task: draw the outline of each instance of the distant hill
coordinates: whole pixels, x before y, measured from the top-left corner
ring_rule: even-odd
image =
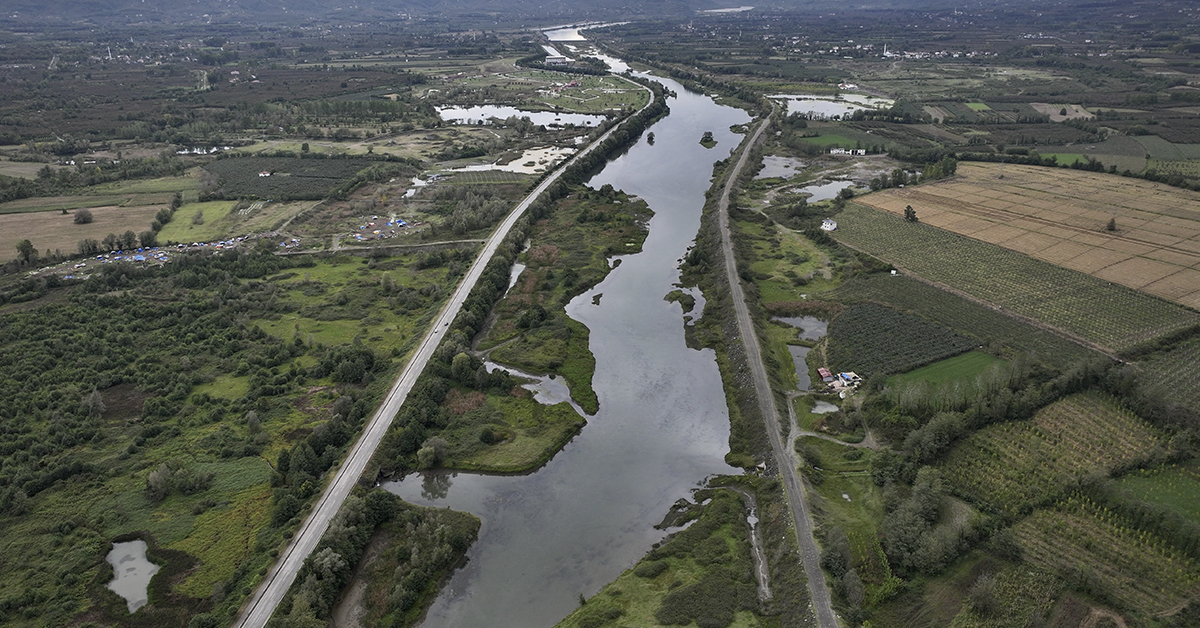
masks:
[[[990,0],[773,0],[762,2],[746,0],[535,0],[106,0],[4,0],[0,5],[0,27],[43,22],[135,25],[139,24],[238,23],[246,25],[296,25],[314,22],[345,22],[372,21],[377,23],[412,18],[467,16],[477,25],[500,18],[505,25],[549,25],[578,20],[600,20],[686,17],[698,11],[752,5],[757,11],[792,11],[805,9],[840,12],[884,10],[993,9],[995,4]],[[1059,7],[1105,5],[1109,0],[1069,0],[1055,4]],[[1011,0],[1004,5],[1011,10],[1038,4],[1039,0]]]
[[[0,24],[10,25],[40,21],[114,23],[241,22],[251,24],[296,24],[318,20],[351,21],[474,14],[478,17],[494,15],[507,17],[507,22],[529,20],[530,24],[548,24],[563,20],[664,17],[686,15],[698,10],[729,6],[728,2],[712,0],[569,0],[186,0],[5,0],[0,6]]]

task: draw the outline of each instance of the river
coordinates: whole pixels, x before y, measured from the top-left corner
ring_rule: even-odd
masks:
[[[665,533],[653,528],[676,500],[687,497],[711,475],[738,472],[723,462],[728,449],[729,419],[714,352],[686,347],[682,306],[663,300],[679,279],[678,264],[696,235],[714,161],[726,158],[742,139],[729,128],[751,120],[745,111],[715,104],[711,98],[690,92],[674,81],[656,78],[677,95],[668,100],[672,113],[650,127],[657,139],[652,147],[643,138],[596,174],[588,184],[597,188],[607,183],[644,199],[655,213],[642,253],[627,255],[600,285],[569,303],[567,314],[588,326],[596,365],[594,384],[601,406],[579,435],[544,467],[526,476],[491,476],[462,473],[415,474],[384,487],[410,502],[472,512],[484,521],[478,540],[467,553],[468,564],[453,575],[431,609],[423,627],[535,628],[552,626],[578,606],[580,595],[591,596],[644,555]],[[708,150],[698,143],[704,131],[712,131],[717,146]]]

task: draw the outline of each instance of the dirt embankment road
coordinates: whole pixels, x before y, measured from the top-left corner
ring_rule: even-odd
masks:
[[[764,119],[744,147],[736,164],[727,177],[718,205],[718,214],[723,256],[739,331],[745,350],[761,412],[786,491],[817,622],[820,628],[839,628],[823,573],[819,564],[819,550],[815,541],[804,488],[798,475],[795,457],[784,445],[779,424],[779,415],[763,362],[761,350],[739,278],[731,240],[728,211],[731,192],[752,148],[756,145],[768,124]]]
[[[379,408],[371,418],[311,512],[245,607],[234,625],[239,628],[263,628],[294,581],[305,560],[315,549],[334,516],[359,479],[410,391],[489,262],[510,230],[533,203],[573,163],[596,148],[622,125],[616,125],[549,176],[515,207],[494,232],[442,310],[401,372]],[[652,93],[647,106],[655,100]]]

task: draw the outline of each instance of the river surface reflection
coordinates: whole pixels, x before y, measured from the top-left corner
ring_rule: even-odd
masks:
[[[607,183],[645,199],[655,213],[642,253],[625,256],[604,282],[568,305],[568,314],[591,329],[590,345],[597,362],[594,384],[601,406],[579,435],[543,468],[527,476],[492,476],[444,472],[412,476],[384,487],[411,502],[472,512],[484,520],[479,539],[468,552],[468,565],[454,574],[422,625],[429,627],[550,627],[577,607],[579,594],[590,596],[636,562],[664,533],[654,528],[675,500],[686,497],[712,474],[737,472],[723,462],[730,432],[726,404],[713,351],[687,348],[681,305],[663,300],[679,279],[678,264],[696,235],[714,161],[726,158],[742,138],[729,128],[750,121],[747,112],[720,105],[669,80],[658,79],[678,95],[670,99],[671,114],[653,125],[656,141],[652,147],[643,138],[594,177],[589,184],[596,189]],[[719,147],[709,150],[698,143],[703,131],[712,131]]]

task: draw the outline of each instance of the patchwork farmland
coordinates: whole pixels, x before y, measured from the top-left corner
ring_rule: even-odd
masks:
[[[1050,326],[1081,341],[1116,352],[1126,351],[1167,335],[1200,324],[1200,313],[1156,297],[997,246],[924,224],[907,222],[901,217],[852,203],[839,216],[834,238],[922,277],[945,285],[992,306]]]
[[[1030,255],[1035,258],[1139,290],[1194,308],[1200,307],[1200,194],[1152,182],[1084,171],[1004,164],[962,163],[955,178],[914,188],[894,189],[864,197],[862,203],[899,215],[911,204],[921,222]],[[1115,221],[1115,231],[1107,230],[1110,219]]]

